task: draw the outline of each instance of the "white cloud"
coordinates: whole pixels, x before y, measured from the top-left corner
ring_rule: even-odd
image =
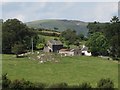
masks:
[[[96,6],[95,10],[93,14],[97,20],[98,20],[102,21],[106,19],[106,20],[110,20],[110,19],[113,15],[114,14],[116,13],[117,14],[116,12],[118,12],[118,3],[114,3],[116,2],[112,3],[103,3],[101,6],[101,4]]]
[[[118,10],[118,3],[113,2],[103,3],[85,3],[70,2],[54,3],[56,2],[52,3],[46,2],[26,3],[22,2],[24,3],[8,3],[4,3],[7,4],[3,7],[6,7],[3,12],[4,12],[4,19],[13,18],[17,18],[21,20],[26,22],[27,21],[37,20],[42,19],[59,18],[74,19],[85,21],[95,21],[93,20],[100,21],[109,21],[114,14],[117,14]]]

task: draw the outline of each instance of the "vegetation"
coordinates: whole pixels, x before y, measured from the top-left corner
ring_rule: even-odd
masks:
[[[97,57],[88,57],[82,56],[64,57],[59,57],[60,61],[58,62],[48,62],[40,64],[40,63],[36,58],[35,60],[28,57],[21,58],[17,58],[13,55],[3,55],[3,73],[7,73],[10,80],[20,79],[24,78],[26,80],[33,82],[33,83],[38,82],[38,83],[40,82],[52,85],[52,84],[64,82],[68,83],[68,85],[78,85],[79,83],[88,82],[93,86],[91,87],[96,87],[96,82],[97,82],[102,78],[110,78],[114,83],[114,87],[118,88],[118,63],[105,59],[104,59]]]
[[[85,39],[83,34],[82,33],[78,34],[77,34],[75,30],[68,29],[64,31],[63,31],[60,36],[60,40],[68,46],[66,47],[70,47],[70,45],[75,45],[79,47],[80,46],[80,42]]]
[[[36,30],[38,34],[46,36],[50,36],[59,37],[60,36],[60,32],[53,30],[43,29],[40,29]]]
[[[100,88],[110,88],[108,89],[114,88],[114,84],[113,81],[109,80],[111,79],[109,78],[105,79],[101,79],[97,84],[97,87]]]
[[[106,38],[108,42],[108,47],[109,45],[108,49],[108,52],[110,56],[114,59],[116,59],[116,60],[120,58],[120,52],[119,54],[120,50],[120,36],[119,38],[120,32],[120,28],[119,30],[120,26],[120,22],[118,17],[114,16],[113,17],[110,21],[110,23],[98,23],[100,22],[89,23],[87,27],[89,28],[89,36],[92,37],[90,36],[97,32],[103,33],[104,37],[104,40]],[[103,43],[101,38],[101,41],[98,43]],[[88,40],[88,43],[90,43],[90,40]],[[107,44],[105,47],[107,48]],[[92,40],[91,43],[93,43]],[[90,37],[89,39],[91,39]],[[94,39],[95,41],[95,38]]]
[[[32,26],[32,28],[41,29],[47,29],[56,31],[61,32],[65,30],[70,29],[75,30],[77,34],[82,33],[83,33],[83,35],[87,36],[88,32],[88,28],[87,27],[88,23],[77,20],[59,20],[55,19],[57,20],[53,19],[49,19],[51,20],[39,20],[28,22],[27,21],[26,25],[31,28]]]
[[[73,28],[61,30],[64,32],[57,32],[60,28],[55,25],[52,30],[50,29],[46,29],[44,28],[49,26],[49,25],[39,29],[29,28],[24,24],[20,21],[16,19],[9,19],[4,22],[2,26],[3,30],[2,42],[3,48],[2,46],[3,55],[3,73],[9,73],[4,75],[3,76],[3,86],[16,89],[21,88],[45,88],[45,86],[52,88],[52,87],[61,88],[71,87],[86,88],[107,88],[111,89],[115,87],[118,87],[118,65],[117,61],[112,61],[104,58],[79,56],[65,57],[61,56],[56,53],[50,53],[44,54],[43,59],[50,61],[49,59],[55,59],[53,60],[57,62],[42,62],[41,64],[39,59],[37,59],[39,54],[38,53],[34,54],[26,55],[27,57],[22,58],[17,58],[16,59],[15,54],[18,57],[18,54],[25,53],[23,52],[28,52],[31,48],[31,44],[33,41],[33,48],[36,49],[43,49],[46,42],[51,39],[55,39],[56,40],[60,38],[61,41],[69,47],[70,47],[70,45],[79,47],[81,43],[82,42],[86,43],[90,50],[94,56],[103,55],[108,55],[112,57],[114,59],[119,60],[120,58],[120,37],[119,39],[120,31],[120,22],[118,18],[118,17],[114,16],[110,21],[110,23],[101,23],[97,22],[91,23],[88,24],[89,34],[88,38],[85,37],[86,34],[82,32],[77,32]],[[65,23],[69,21],[65,20],[62,20],[59,22],[63,22]],[[72,25],[74,21],[70,21],[70,25]],[[43,24],[41,24],[41,27],[43,27]],[[22,78],[25,78],[21,80],[18,80]],[[77,20],[75,23],[78,24]],[[15,55],[12,55],[13,52]],[[40,55],[42,55],[41,52]],[[8,77],[5,76],[8,75]],[[9,77],[10,79],[7,78]],[[106,78],[108,79],[103,79]],[[98,80],[101,79],[100,81]],[[87,83],[90,82],[92,83]],[[98,82],[97,84],[95,83]]]
[[[92,55],[96,56],[97,55],[107,55],[108,46],[108,42],[106,37],[101,33],[99,32],[95,32],[97,33],[93,33],[90,37],[86,44],[89,48],[90,52],[91,50]]]
[[[3,81],[2,85],[2,89],[5,90],[9,89],[10,90],[22,90],[20,89],[29,90],[43,89],[47,89],[45,88],[52,90],[50,89],[55,90],[53,89],[57,90],[55,89],[59,90],[58,89],[62,90],[60,89],[71,88],[72,89],[73,88],[86,89],[84,90],[88,89],[92,89],[92,85],[91,87],[90,83],[87,83],[85,82],[79,85],[68,85],[67,83],[63,83],[53,84],[49,86],[43,83],[33,83],[24,79],[20,80],[16,79],[17,80],[11,81],[12,80],[8,79],[7,74],[3,74],[5,75],[2,75],[2,81]],[[102,89],[107,89],[112,90],[110,89],[114,90],[114,83],[109,79],[102,79],[97,83],[97,87],[95,88]]]
[[[25,51],[24,46],[24,45],[19,43],[18,44],[14,44],[14,46],[12,48],[12,52],[16,54],[16,58],[17,57],[19,56],[17,55],[25,52],[24,49]]]
[[[31,45],[30,46],[31,39],[32,37],[36,37],[36,34],[24,24],[20,21],[16,19],[9,19],[5,21],[2,26],[2,31],[3,29],[2,34],[2,47],[3,45],[2,50],[2,52],[5,53],[12,53],[12,47],[13,49],[19,47],[19,46],[14,45],[16,44],[20,44],[18,43],[23,44],[21,45],[25,47],[23,48],[27,50],[29,49]],[[19,53],[20,53],[20,50],[18,49],[17,48],[18,52]],[[17,51],[13,50],[14,51],[15,51],[16,54],[17,52]]]

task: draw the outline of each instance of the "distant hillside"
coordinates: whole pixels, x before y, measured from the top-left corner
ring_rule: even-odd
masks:
[[[40,20],[28,22],[27,23],[26,22],[27,26],[32,27],[38,29],[38,28],[42,28],[54,30],[60,31],[60,32],[65,30],[68,29],[76,30],[78,34],[79,33],[83,33],[86,37],[88,32],[87,25],[89,24],[81,21],[73,20],[63,20],[51,19],[49,20]]]

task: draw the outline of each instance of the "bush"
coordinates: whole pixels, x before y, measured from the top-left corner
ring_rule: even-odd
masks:
[[[8,88],[9,88],[9,86],[11,82],[12,81],[7,78],[7,74],[8,73],[2,75],[2,87],[3,89]]]
[[[85,82],[81,84],[80,83],[79,88],[85,89],[88,88],[89,89],[93,87],[89,84],[91,83],[87,83]]]
[[[56,90],[57,87],[57,90],[60,90],[58,89],[62,90],[68,87],[67,83],[57,83],[59,84],[54,84],[49,87],[49,89],[54,90]]]
[[[97,87],[100,88],[107,88],[111,89],[114,88],[114,83],[109,79],[111,78],[106,78],[108,79],[102,79],[97,83]]]
[[[11,81],[10,88],[14,89],[18,89],[18,90],[23,88],[22,83],[22,82],[16,79],[16,81],[15,79],[12,83]]]
[[[88,83],[85,82],[79,85],[73,85],[67,87],[70,89],[72,89],[77,90],[75,89],[80,90],[92,90],[92,86]]]
[[[46,86],[46,84],[42,83],[34,83],[33,86],[35,87],[32,87],[39,90],[40,88],[40,90],[45,88]]]
[[[72,89],[76,90],[74,89],[85,90],[92,90],[92,85],[91,87],[90,83],[87,83],[85,82],[79,85],[75,85],[71,86],[66,83],[62,82],[64,83],[53,84],[50,86],[45,85],[47,84],[41,83],[33,83],[29,81],[23,80],[25,79],[20,80],[16,79],[17,80],[12,81],[7,78],[7,72],[6,74],[2,75],[2,87],[3,89],[1,90],[41,90],[45,89],[50,90],[63,90],[68,89]],[[114,90],[114,83],[108,78],[106,79],[101,79],[97,84],[97,90]]]

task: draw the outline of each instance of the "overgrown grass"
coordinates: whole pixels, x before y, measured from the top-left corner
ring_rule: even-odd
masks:
[[[22,58],[15,58],[15,56],[13,55],[3,55],[3,73],[8,73],[8,77],[13,80],[17,79],[21,79],[23,78],[27,80],[29,80],[33,82],[41,82],[49,84],[52,84],[64,82],[68,83],[70,85],[77,85],[84,82],[90,82],[93,87],[96,87],[98,81],[102,78],[109,78],[114,81],[115,87],[118,87],[118,63],[112,61],[106,60],[108,59],[103,59],[96,57],[75,56],[71,57],[61,57],[61,61],[57,63],[49,62],[42,64],[39,63],[39,61],[35,60],[28,59],[28,57]]]

